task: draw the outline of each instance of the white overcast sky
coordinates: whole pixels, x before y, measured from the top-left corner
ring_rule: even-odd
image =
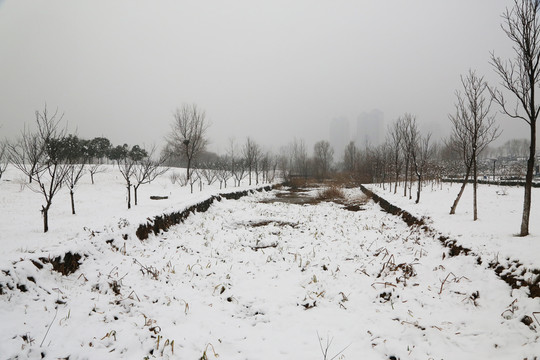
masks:
[[[33,123],[35,110],[57,107],[81,137],[107,136],[114,143],[160,145],[172,122],[175,109],[185,103],[194,103],[203,108],[212,124],[209,132],[211,150],[223,152],[231,136],[242,142],[247,135],[275,150],[297,137],[311,143],[329,137],[329,121],[336,117],[347,117],[352,123],[362,111],[383,110],[387,124],[406,112],[415,113],[419,122],[439,134],[448,128],[448,113],[453,111],[454,91],[460,86],[459,77],[473,67],[491,83],[499,82],[489,64],[490,50],[504,57],[512,56],[511,45],[500,28],[501,14],[511,0],[326,0],[265,1],[97,0],[90,1],[26,0],[0,0],[0,138],[16,136],[25,123]],[[505,130],[504,138],[527,137],[527,127],[499,114],[498,119]]]

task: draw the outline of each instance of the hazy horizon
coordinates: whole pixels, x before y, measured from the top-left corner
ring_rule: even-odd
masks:
[[[248,135],[266,148],[277,151],[295,138],[304,138],[310,149],[313,143],[330,137],[330,124],[334,118],[348,118],[352,133],[359,115],[377,109],[383,112],[386,125],[405,113],[414,113],[423,129],[430,130],[438,137],[446,135],[449,128],[448,114],[454,111],[455,90],[460,88],[460,75],[473,68],[491,84],[500,83],[489,63],[491,51],[504,58],[513,56],[510,42],[500,28],[502,12],[509,3],[502,0],[437,2],[425,0],[395,1],[277,1],[267,2],[237,1],[219,2],[159,1],[50,1],[0,0],[0,97],[0,137],[14,138],[24,126],[34,122],[34,112],[46,106],[64,113],[72,131],[85,138],[106,136],[115,144],[161,144],[171,125],[174,111],[185,103],[195,103],[205,111],[209,122],[209,150],[223,153],[231,137],[241,144]],[[529,138],[525,122],[508,119],[500,113],[497,120],[504,131],[497,144],[512,138]]]

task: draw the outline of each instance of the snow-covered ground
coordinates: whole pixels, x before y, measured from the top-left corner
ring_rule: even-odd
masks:
[[[533,317],[540,309],[539,299],[528,298],[526,290],[513,290],[485,264],[480,266],[472,256],[442,256],[448,252],[432,234],[408,227],[402,220],[383,211],[371,200],[362,205],[364,211],[348,211],[334,202],[307,206],[271,201],[278,191],[256,193],[240,199],[215,202],[206,213],[197,213],[165,233],[140,242],[135,235],[136,226],[147,218],[186,207],[221,191],[214,187],[194,194],[170,183],[168,176],[140,189],[140,205],[127,211],[121,179],[113,171],[98,176],[96,185],[82,184],[77,192],[79,215],[71,216],[67,193],[59,196],[52,208],[50,234],[42,234],[39,213],[39,197],[12,181],[0,183],[0,218],[2,222],[0,272],[4,293],[0,298],[0,358],[138,359],[149,358],[196,359],[345,359],[532,359],[540,354],[539,325]],[[61,255],[68,251],[83,255],[81,267],[74,273],[63,277],[47,264],[40,270],[31,261]],[[429,211],[429,198],[426,190],[422,207],[404,204],[432,218],[431,226],[445,233],[452,230]],[[510,221],[499,235],[512,240],[512,229],[517,225]],[[363,199],[357,188],[346,192],[352,201]],[[462,218],[463,234],[478,225]],[[506,251],[503,241],[497,241],[490,251]],[[169,195],[169,200],[151,201],[148,195]],[[535,320],[530,327],[521,322],[525,315]],[[480,211],[483,223],[489,218]],[[486,240],[480,231],[476,238]]]
[[[429,217],[428,222],[433,224],[436,229],[456,240],[463,246],[467,247],[479,254],[489,255],[494,259],[501,260],[507,258],[518,260],[528,267],[540,268],[540,188],[533,188],[530,222],[530,235],[526,237],[515,236],[519,233],[523,211],[523,202],[524,192],[523,187],[505,187],[494,185],[478,185],[478,220],[473,222],[473,209],[472,184],[467,185],[454,215],[449,215],[450,209],[459,191],[461,184],[453,183],[443,183],[438,185],[430,185],[422,189],[420,202],[416,205],[416,183],[413,187],[413,200],[403,196],[403,187],[398,187],[397,194],[386,185],[384,191],[381,186],[371,185],[367,187],[395,205],[418,217]]]

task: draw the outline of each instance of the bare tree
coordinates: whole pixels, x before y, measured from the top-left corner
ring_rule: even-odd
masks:
[[[275,180],[280,159],[279,156],[275,155],[268,154],[267,156],[269,160],[268,161],[268,169],[266,175],[266,181],[267,183],[271,183]]]
[[[527,236],[529,232],[529,226],[533,175],[534,171],[536,144],[536,122],[540,112],[540,107],[535,98],[536,87],[540,80],[540,0],[514,0],[514,6],[502,15],[504,22],[502,26],[505,33],[512,42],[516,57],[505,61],[491,53],[491,63],[501,79],[501,85],[516,97],[516,101],[514,106],[508,104],[503,93],[496,89],[490,89],[495,101],[501,106],[503,113],[514,119],[524,120],[529,125],[530,133],[530,143],[525,182],[524,200],[520,236]]]
[[[231,177],[235,176],[236,168],[238,160],[238,147],[234,138],[229,138],[228,143],[229,141],[229,144],[227,150],[227,158],[229,161],[229,170],[231,174]],[[235,182],[235,187],[236,185],[236,180]]]
[[[248,173],[249,185],[253,184],[252,183],[252,173],[255,169],[257,178],[257,184],[258,182],[258,163],[260,159],[261,155],[261,151],[259,145],[252,139],[248,137],[242,149],[242,155],[245,161],[247,168]]]
[[[30,182],[29,187],[32,191],[39,193],[44,197],[45,204],[41,206],[41,211],[43,218],[43,228],[45,233],[49,230],[48,219],[48,212],[51,206],[54,197],[62,187],[68,168],[62,156],[63,152],[61,140],[65,137],[66,130],[59,126],[64,116],[59,114],[57,109],[53,115],[50,115],[46,106],[42,112],[35,111],[37,130],[34,134],[25,129],[19,142],[14,145],[9,146],[10,156],[15,167],[21,171],[28,177]]]
[[[216,174],[217,178],[219,181],[220,185],[220,189],[222,189],[222,186],[227,187],[227,183],[228,179],[230,179],[232,175],[230,168],[230,163],[226,156],[225,158],[225,156],[219,158],[217,163],[216,166]]]
[[[350,141],[345,148],[343,157],[344,171],[349,173],[352,174],[355,172],[356,168],[358,154],[358,150],[354,142],[355,141]]]
[[[424,175],[428,167],[428,163],[434,154],[435,153],[435,149],[432,143],[430,142],[431,138],[431,134],[429,133],[423,137],[416,131],[416,138],[412,134],[415,144],[412,154],[412,160],[414,167],[415,172],[417,179],[417,190],[416,203],[419,203],[422,185],[422,181],[424,180]]]
[[[234,158],[230,161],[232,161],[232,173],[236,181],[236,186],[241,186],[241,182],[246,176],[247,165],[246,164],[245,159],[241,158]]]
[[[38,163],[42,160],[44,147],[38,133],[32,132],[25,126],[21,133],[21,135],[16,144],[9,145],[9,153],[14,166],[23,172],[28,178],[28,182],[32,183],[33,179],[33,175],[38,167]]]
[[[183,157],[187,163],[186,175],[188,180],[192,172],[190,170],[193,162],[205,149],[208,142],[206,135],[209,125],[204,111],[199,109],[196,104],[184,104],[181,108],[177,109],[174,115],[174,120],[171,131],[166,140],[175,153]]]
[[[262,175],[262,182],[264,183],[268,182],[268,176],[270,168],[270,161],[272,157],[272,156],[269,152],[265,152],[267,153],[261,154],[260,163],[260,171]]]
[[[401,150],[405,167],[404,180],[404,196],[407,196],[407,183],[409,179],[410,175],[411,161],[411,156],[414,149],[415,139],[411,138],[415,133],[416,129],[416,118],[412,115],[407,113],[398,120],[399,125],[398,127],[401,134]],[[409,186],[409,193],[410,191],[410,184]],[[410,128],[414,127],[414,129]]]
[[[290,151],[292,158],[292,163],[289,170],[294,175],[300,175],[307,179],[309,167],[308,155],[306,145],[303,139],[296,139],[296,137],[291,145]]]
[[[109,151],[109,158],[114,161],[115,161],[122,176],[124,178],[127,192],[127,206],[129,210],[131,207],[131,189],[136,169],[136,163],[148,156],[147,151],[136,145],[130,150],[127,144],[121,146],[119,145]]]
[[[392,147],[390,141],[386,141],[379,146],[381,154],[382,165],[381,168],[381,176],[380,178],[383,185],[383,189],[385,189],[385,184],[390,173],[392,162]],[[391,190],[391,183],[390,185],[390,192]]]
[[[1,141],[0,144],[0,178],[1,180],[2,176],[6,169],[9,162],[8,145],[9,144],[5,141]]]
[[[450,214],[455,214],[456,208],[466,186],[472,170],[473,186],[473,218],[476,222],[478,218],[477,197],[477,183],[478,157],[485,150],[488,145],[498,137],[500,133],[495,123],[495,116],[490,114],[491,102],[491,98],[486,98],[485,93],[488,88],[487,84],[482,77],[477,76],[471,69],[466,77],[461,76],[461,80],[464,90],[464,94],[457,90],[456,95],[457,99],[455,115],[450,115],[449,117],[452,123],[452,132],[449,143],[452,149],[459,154],[463,161],[465,168],[465,178],[458,194],[450,210]]]
[[[404,181],[404,196],[407,196],[407,185],[409,181],[409,198],[412,198],[412,168],[414,165],[412,162],[412,156],[418,141],[418,131],[416,123],[416,117],[411,114],[407,113],[402,117],[401,117],[399,122],[400,124],[399,128],[401,133],[402,143],[401,150],[402,152],[405,166]]]
[[[133,173],[134,183],[133,181],[134,198],[134,202],[135,206],[138,205],[138,190],[141,185],[150,183],[160,176],[166,173],[168,169],[163,166],[167,159],[163,156],[156,160],[153,158],[155,153],[155,147],[152,147],[145,157],[135,162]]]
[[[191,194],[193,194],[193,187],[196,182],[200,180],[200,172],[196,169],[192,168],[187,176],[189,180]]]
[[[314,145],[314,165],[316,174],[319,179],[325,179],[329,174],[333,159],[334,151],[329,142],[324,140],[321,140]]]
[[[282,180],[288,180],[293,171],[293,159],[291,153],[291,146],[282,146],[277,157],[277,166],[279,170],[280,176]]]
[[[207,185],[211,185],[217,178],[217,173],[218,173],[217,169],[218,167],[217,163],[212,163],[208,162],[202,164],[200,169],[201,177],[205,179],[207,184]]]
[[[402,133],[401,128],[402,124],[402,119],[398,117],[398,120],[394,122],[392,126],[388,128],[388,141],[390,149],[391,155],[392,166],[395,174],[394,194],[396,194],[399,181],[399,177],[401,170],[403,166],[402,145]]]
[[[65,184],[68,188],[70,192],[70,196],[72,213],[74,215],[76,214],[74,197],[75,191],[79,181],[85,173],[86,166],[89,159],[87,149],[84,144],[84,140],[80,140],[77,136],[69,135],[62,140],[64,153],[65,153],[63,157],[65,160],[68,168],[65,179]]]

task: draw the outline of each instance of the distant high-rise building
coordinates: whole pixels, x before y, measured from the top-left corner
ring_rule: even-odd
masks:
[[[334,150],[334,161],[340,162],[343,156],[344,150],[351,138],[350,133],[350,129],[349,120],[343,116],[339,118],[335,118],[331,121],[330,125],[329,134],[329,141]]]
[[[384,139],[384,115],[382,111],[376,109],[369,112],[365,112],[360,115],[357,120],[356,139],[356,145],[359,147],[363,147],[367,145],[373,146],[377,146],[383,143]]]

